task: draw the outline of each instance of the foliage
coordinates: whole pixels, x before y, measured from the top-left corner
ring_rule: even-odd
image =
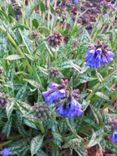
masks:
[[[28,5],[25,5],[24,0],[20,2],[22,14],[18,20],[16,20],[15,12],[13,12],[14,8],[11,3],[4,1],[0,1],[0,65],[3,69],[3,73],[0,76],[0,92],[4,92],[8,99],[8,103],[5,109],[0,109],[0,136],[4,134],[4,139],[0,141],[0,148],[9,147],[11,155],[25,156],[30,155],[44,156],[48,155],[57,156],[62,155],[61,151],[68,148],[72,154],[82,156],[88,156],[86,149],[96,145],[104,151],[107,148],[117,154],[117,146],[111,142],[108,136],[112,136],[113,128],[110,122],[113,118],[117,119],[117,109],[113,106],[117,98],[117,87],[113,87],[117,82],[117,57],[109,64],[96,69],[88,67],[84,59],[86,55],[88,47],[92,43],[96,43],[100,40],[104,41],[112,50],[117,55],[117,28],[114,24],[117,11],[116,9],[109,9],[107,17],[102,11],[93,25],[93,29],[91,33],[87,30],[85,26],[73,20],[69,10],[63,10],[62,15],[58,14],[55,9],[57,4],[55,0],[51,1],[49,5],[44,3],[42,0],[33,0],[35,1],[30,1]],[[49,105],[50,111],[49,117],[45,119],[40,119],[34,116],[33,107],[35,103],[41,103],[45,102],[42,96],[42,92],[46,90],[49,82],[54,82],[58,83],[65,78],[69,80],[68,84],[69,88],[78,89],[80,90],[80,101],[84,112],[82,116],[71,119],[69,119],[59,116],[55,111],[54,105]],[[63,38],[68,37],[68,42],[63,41],[61,45],[57,47],[51,47],[47,41],[49,36],[55,32],[59,32],[63,37]],[[58,69],[59,73],[57,77],[52,77],[49,72],[49,69],[54,67]],[[63,15],[67,16],[65,25],[62,26],[61,20]],[[78,11],[80,12],[80,6],[83,2],[79,2],[77,6]]]

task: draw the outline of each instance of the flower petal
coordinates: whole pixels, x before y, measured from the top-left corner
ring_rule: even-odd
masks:
[[[113,131],[112,138],[112,142],[116,142],[117,144],[117,131],[115,131],[114,133]]]
[[[64,104],[63,102],[63,104],[59,104],[56,109],[56,112],[62,116],[69,118],[74,118],[74,117],[82,115],[83,113],[82,108],[81,110],[81,105],[73,98],[72,97],[70,102],[69,100],[69,102]]]
[[[52,91],[50,90],[42,93],[42,94],[44,98],[47,103],[51,104],[55,102],[61,98],[65,97],[65,90],[64,89],[60,89],[62,90]]]
[[[52,89],[57,89],[60,85],[56,83],[55,83],[51,82],[53,83],[49,83],[48,87]]]

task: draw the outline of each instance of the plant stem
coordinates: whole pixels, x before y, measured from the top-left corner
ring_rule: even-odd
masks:
[[[45,134],[45,131],[42,121],[40,121],[38,122],[39,126],[39,130],[40,129],[42,134]]]

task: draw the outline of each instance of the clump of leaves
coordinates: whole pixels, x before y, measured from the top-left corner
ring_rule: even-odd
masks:
[[[111,4],[112,7],[100,8],[92,23],[90,20],[91,30],[87,29],[88,23],[83,24],[80,20],[83,19],[87,12],[91,15],[91,7],[89,11],[85,3],[81,1],[77,3],[70,1],[69,5],[62,1],[57,0],[47,1],[37,0],[31,1],[14,1],[0,1],[0,86],[0,105],[3,105],[8,98],[8,102],[0,111],[0,155],[7,147],[10,155],[26,156],[29,155],[45,156],[49,155],[62,156],[68,153],[71,155],[88,156],[92,150],[96,149],[93,156],[100,153],[101,156],[104,153],[117,153],[116,142],[112,143],[112,135],[116,130],[115,123],[113,127],[112,121],[116,121],[116,117],[117,110],[115,105],[117,100],[117,92],[116,88],[117,80],[117,43],[116,15],[117,11],[115,6]],[[92,44],[94,45],[99,42],[107,45],[114,55],[107,63],[104,62],[107,56],[104,52],[102,56],[97,54],[107,51],[104,49],[100,50],[99,46],[96,50],[90,49],[88,56],[89,64],[94,64],[93,59],[96,65],[95,67],[88,66],[85,60],[86,54]],[[77,116],[76,104],[78,107],[78,102],[81,104],[78,110],[82,110],[82,115]],[[47,97],[55,99],[50,106],[45,100]],[[64,96],[62,97],[58,96],[58,92],[64,88]],[[53,83],[58,84],[62,84],[62,86],[54,86],[48,87],[48,83]],[[62,101],[68,101],[68,96],[72,95],[75,99],[65,103]],[[47,91],[48,91],[45,99],[43,98],[42,93]],[[59,114],[56,113],[56,108],[59,103]],[[97,0],[94,4],[91,5],[96,7],[99,5]],[[97,68],[97,62],[104,65]],[[21,15],[17,14],[17,7],[19,12]],[[82,9],[85,5],[86,11]],[[68,116],[75,117],[69,119]],[[91,0],[89,4],[93,3]],[[91,58],[93,54],[94,59]],[[35,105],[35,103],[40,105]]]

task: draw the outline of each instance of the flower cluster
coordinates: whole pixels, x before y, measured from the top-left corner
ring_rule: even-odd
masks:
[[[86,26],[86,28],[90,33],[91,28],[92,30],[93,25],[96,21],[96,19],[101,12],[102,11],[102,7],[104,7],[104,12],[108,13],[108,8],[110,8],[117,9],[117,4],[115,1],[113,4],[112,0],[97,0],[93,1],[89,0],[90,1],[87,1],[83,3],[82,4],[81,9],[82,13],[83,13],[81,17],[79,18],[78,23],[82,23],[81,24]]]
[[[33,110],[35,114],[35,117],[42,119],[47,119],[47,118],[49,115],[49,108],[47,104],[36,104],[33,106]]]
[[[92,45],[88,51],[86,56],[85,58],[88,66],[96,68],[98,68],[106,64],[108,64],[112,61],[115,56],[113,52],[111,52],[107,45],[106,46],[103,42],[99,41],[97,45]]]
[[[52,47],[56,47],[60,45],[62,41],[62,35],[61,34],[56,32],[57,33],[53,33],[53,34],[49,36],[47,40],[48,40],[48,44]]]
[[[73,0],[62,0],[60,4],[59,2],[59,6],[63,8],[68,7],[70,7],[77,2],[77,0],[71,1]]]
[[[11,0],[12,7],[13,7],[16,19],[18,22],[19,19],[22,15],[21,6],[19,6],[19,5],[15,0]]]
[[[59,76],[59,69],[57,68],[52,67],[48,69],[49,76],[51,77],[55,77]]]
[[[63,12],[63,8],[66,12],[67,9],[68,13],[70,11],[73,19],[73,15],[74,17],[76,15],[78,10],[77,9],[77,5],[79,1],[77,0],[63,0],[59,2],[58,2],[56,7],[56,11],[59,15],[59,16],[63,17],[62,16],[66,17],[62,14]]]
[[[79,104],[75,98],[75,97],[79,98],[79,96],[75,94],[79,93],[78,92],[78,90],[73,91],[71,95],[70,92],[66,90],[66,86],[67,82],[63,81],[64,82],[60,85],[55,83],[50,83],[49,86],[50,89],[49,90],[42,93],[43,96],[45,100],[48,104],[55,103],[56,108],[56,112],[62,116],[69,118],[71,118],[82,115],[83,112],[82,109],[81,105]]]
[[[83,15],[79,18],[78,22],[82,24],[83,25],[92,25],[96,20],[96,18],[100,12],[100,4],[96,3],[91,3],[93,2],[86,1],[86,2],[82,4],[81,9],[81,10],[83,13]]]
[[[102,0],[101,2],[101,6],[102,5],[107,8],[117,9],[117,2],[112,0]]]

